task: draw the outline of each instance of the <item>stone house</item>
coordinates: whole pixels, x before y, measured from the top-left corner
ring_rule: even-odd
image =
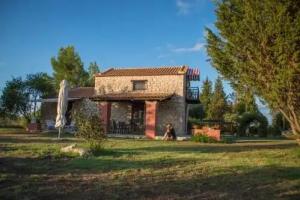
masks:
[[[74,102],[83,97],[88,98],[98,103],[101,111],[101,115],[105,128],[108,133],[144,134],[151,139],[159,135],[163,135],[166,123],[172,123],[175,129],[177,135],[183,135],[187,134],[188,109],[189,104],[199,103],[199,89],[196,87],[191,87],[191,81],[199,81],[199,70],[190,68],[187,66],[174,66],[170,67],[133,68],[113,68],[95,75],[95,84],[94,88],[77,88],[69,91],[70,102]]]

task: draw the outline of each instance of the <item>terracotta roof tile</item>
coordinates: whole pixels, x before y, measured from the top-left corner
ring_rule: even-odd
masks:
[[[164,66],[162,67],[149,67],[129,68],[112,68],[104,72],[95,75],[99,77],[110,76],[144,76],[163,75],[177,75],[184,74],[187,72],[188,68],[187,66]]]
[[[94,96],[95,92],[94,87],[77,87],[79,88],[74,88],[69,90],[68,95],[69,98],[77,98],[90,97]]]
[[[111,93],[100,95],[95,96],[90,99],[92,99],[98,101],[122,101],[141,100],[157,100],[161,101],[164,100],[169,99],[175,94],[173,93],[142,93],[132,92],[128,92],[126,93]]]

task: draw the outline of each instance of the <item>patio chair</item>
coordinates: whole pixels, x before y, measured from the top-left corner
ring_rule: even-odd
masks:
[[[111,129],[111,133],[117,133],[118,131],[118,129],[117,124],[115,120],[112,120],[112,121],[111,125],[112,123]]]
[[[65,126],[65,128],[68,132],[73,133],[76,131],[75,121],[71,121],[71,123],[69,125]]]
[[[55,124],[54,120],[45,120],[46,124],[46,129],[49,130],[55,130]]]
[[[118,126],[120,134],[128,134],[130,129],[130,125],[125,123],[126,122],[119,122],[119,125]]]

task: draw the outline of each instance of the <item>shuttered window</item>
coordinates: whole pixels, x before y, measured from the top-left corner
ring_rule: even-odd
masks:
[[[137,81],[132,81],[133,85],[133,89],[134,91],[139,90],[146,90],[146,81],[144,80],[140,81],[142,80],[135,80]]]

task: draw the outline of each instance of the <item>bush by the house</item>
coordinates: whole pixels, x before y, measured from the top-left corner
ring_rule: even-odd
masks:
[[[73,112],[73,116],[75,120],[76,126],[78,130],[76,133],[76,136],[84,139],[88,142],[91,153],[96,154],[100,151],[101,151],[103,147],[103,143],[106,137],[100,118],[100,113],[98,108],[96,104],[93,102],[87,99],[83,99],[82,101],[74,105]]]
[[[239,136],[251,136],[258,135],[261,137],[263,137],[267,135],[268,122],[266,117],[260,113],[258,112],[245,112],[240,118],[238,121],[239,126],[238,127],[238,132]]]
[[[208,143],[217,143],[218,141],[216,139],[205,134],[196,134],[198,135],[193,135],[191,139],[191,140],[195,142]]]

